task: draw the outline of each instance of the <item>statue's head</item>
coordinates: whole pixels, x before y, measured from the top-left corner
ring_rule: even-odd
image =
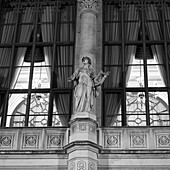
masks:
[[[84,62],[86,60],[89,62],[87,63],[91,65],[91,59],[89,57],[85,56],[82,58],[82,62]]]

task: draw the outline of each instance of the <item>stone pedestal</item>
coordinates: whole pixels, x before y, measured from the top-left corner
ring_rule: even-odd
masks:
[[[68,169],[71,170],[97,170],[97,166],[98,162],[97,159],[98,151],[99,147],[97,143],[97,127],[96,116],[93,114],[86,112],[76,112],[75,115],[74,113],[70,122],[70,133],[69,144],[67,147],[67,151],[69,155],[68,165]]]
[[[96,116],[93,114],[86,112],[76,112],[75,115],[74,113],[70,122],[70,138],[69,142],[82,141],[89,141],[94,143],[97,144],[97,127]]]

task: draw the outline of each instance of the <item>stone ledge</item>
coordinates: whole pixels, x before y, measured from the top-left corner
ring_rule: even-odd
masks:
[[[96,121],[96,115],[88,112],[76,112],[72,115],[71,120],[72,121],[75,119],[88,119],[86,118],[91,119],[95,121]]]
[[[100,152],[100,154],[127,154],[125,155],[129,154],[131,155],[136,154],[134,155],[139,154],[152,154],[153,157],[153,154],[169,154],[169,158],[170,156],[170,150],[138,150],[140,149],[136,150],[115,150],[105,149],[101,149]]]
[[[93,147],[100,150],[101,149],[103,148],[99,145],[89,141],[75,141],[68,144],[69,145],[64,146],[64,149],[68,149],[75,146],[84,146]]]
[[[51,154],[49,155],[58,154],[62,154],[62,155],[66,154],[66,152],[63,148],[62,150],[3,150],[5,151],[1,150],[0,151],[0,159],[2,155],[9,155],[7,154],[14,155],[33,155],[31,156],[36,155],[46,155]]]

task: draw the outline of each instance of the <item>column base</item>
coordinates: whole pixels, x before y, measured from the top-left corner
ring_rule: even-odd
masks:
[[[96,115],[86,112],[75,112],[77,113],[73,114],[70,122],[70,137],[69,142],[82,141],[89,141],[94,143],[97,144],[97,128]]]

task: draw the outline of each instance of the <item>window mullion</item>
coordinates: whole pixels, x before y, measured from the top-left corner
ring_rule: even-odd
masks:
[[[142,9],[142,24],[143,22],[142,26],[143,38],[142,36],[143,42],[143,51],[144,57],[143,55],[144,59],[144,79],[145,95],[146,97],[145,98],[146,104],[145,102],[146,112],[146,125],[148,126],[150,125],[150,121],[149,108],[149,97],[148,84],[148,80],[147,69],[147,65],[146,50],[146,34],[145,25],[146,21],[144,17],[144,10],[146,9],[142,8],[141,11]]]
[[[122,74],[123,72],[122,79],[123,83],[122,86],[123,84],[122,98],[123,98],[122,102],[121,106],[122,104],[122,126],[126,126],[127,125],[126,116],[126,78],[125,65],[125,61],[124,63],[125,59],[125,35],[124,37],[125,33],[125,28],[124,30],[125,26],[124,17],[124,12],[125,8],[122,7],[121,14],[121,22],[122,28],[121,26],[122,38]]]
[[[36,39],[37,28],[38,22],[38,13],[39,11],[37,6],[37,9],[34,10],[36,10],[35,13],[36,18],[34,26],[35,26],[34,29],[33,40],[33,44],[32,48],[33,48],[32,52],[31,63],[30,74],[29,78],[28,93],[27,104],[26,111],[25,126],[28,126],[29,122],[29,114],[30,110],[31,98],[31,94],[32,90],[31,92],[32,86],[33,75],[34,67],[34,57],[36,45],[35,43]]]
[[[170,103],[170,91],[169,87],[170,81],[170,74],[168,70],[169,70],[168,54],[168,50],[167,39],[166,31],[165,26],[166,28],[165,13],[165,9],[166,11],[165,6],[163,3],[163,7],[161,11],[162,13],[163,28],[164,43],[165,49],[165,56],[167,63],[166,61],[166,65],[165,68],[166,66],[167,79],[168,93],[168,106]],[[170,118],[170,112],[169,114],[169,120]],[[169,110],[168,111],[169,113]]]
[[[58,21],[57,23],[58,19],[58,10],[56,10],[57,15],[55,19],[55,23],[54,38],[53,50],[52,63],[51,74],[50,89],[51,89],[50,92],[49,103],[48,118],[48,123],[47,121],[48,126],[52,126],[53,108],[53,98],[54,96],[52,88],[53,88],[53,81],[54,77],[53,73],[55,72],[55,67],[54,67],[56,52],[56,43],[57,31]]]
[[[15,26],[14,37],[12,45],[12,52],[11,57],[12,59],[10,61],[9,71],[9,75],[7,87],[8,87],[7,90],[8,88],[5,99],[4,112],[2,120],[2,127],[5,127],[6,125],[7,114],[8,108],[9,92],[10,86],[10,82],[12,81],[9,81],[11,78],[13,70],[13,62],[14,58],[15,44],[17,32],[18,25],[19,15],[19,9],[18,9],[14,12],[17,12],[17,14]]]

